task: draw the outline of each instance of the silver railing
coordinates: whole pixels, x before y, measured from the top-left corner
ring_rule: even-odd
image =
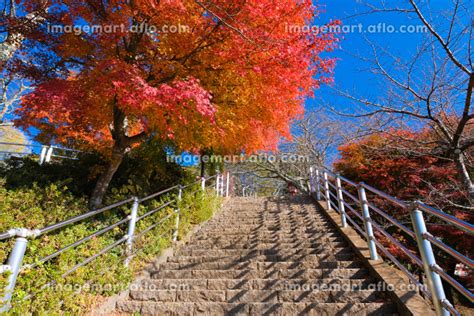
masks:
[[[309,171],[310,177],[309,181],[311,195],[315,194],[317,200],[325,200],[329,210],[334,210],[340,214],[342,227],[349,224],[366,239],[371,259],[375,260],[379,259],[378,249],[396,266],[403,271],[412,283],[427,297],[431,299],[438,315],[461,315],[447,299],[443,286],[442,279],[472,303],[474,302],[473,292],[467,288],[446,272],[437,264],[435,254],[431,245],[433,245],[469,268],[474,269],[474,260],[460,253],[429,232],[425,221],[424,214],[434,217],[455,228],[461,230],[470,235],[474,235],[474,225],[418,201],[407,203],[389,195],[364,183],[356,183],[324,167],[312,166]],[[416,276],[391,253],[374,234],[374,229],[398,248],[424,273],[425,281],[419,281]],[[391,216],[368,199],[367,193],[388,202],[401,209],[410,212],[412,229]],[[370,214],[376,214],[404,233],[414,241],[419,252],[420,256],[415,254],[383,228],[381,223],[376,222]],[[358,224],[363,223],[363,228]]]
[[[43,164],[51,162],[52,158],[63,159],[69,159],[76,160],[78,159],[78,155],[81,151],[74,149],[66,148],[58,146],[38,144],[21,143],[7,142],[0,142],[0,147],[2,147],[2,150],[0,150],[0,159],[6,159],[11,157],[38,156],[39,158],[39,164]]]
[[[8,273],[7,285],[4,291],[4,296],[0,300],[0,313],[7,311],[11,308],[11,301],[19,273],[27,269],[33,269],[57,257],[64,252],[68,251],[120,226],[123,226],[128,223],[123,236],[110,245],[75,265],[61,275],[65,277],[86,265],[120,245],[125,244],[125,256],[124,265],[128,266],[135,253],[134,246],[134,241],[143,236],[170,219],[175,218],[172,240],[177,242],[180,223],[180,202],[185,190],[195,189],[189,193],[193,195],[199,192],[205,192],[207,188],[213,188],[218,196],[229,196],[230,173],[225,175],[218,173],[213,176],[201,178],[195,182],[185,185],[177,185],[141,198],[133,197],[123,200],[99,209],[92,210],[88,212],[42,228],[36,229],[16,228],[0,234],[0,242],[15,238],[12,250],[5,265],[0,265],[0,273]],[[22,264],[28,245],[28,240],[38,238],[66,227],[92,218],[105,212],[126,205],[131,205],[130,213],[120,220],[68,245],[63,246],[58,250],[36,261],[32,264]],[[168,193],[175,193],[176,197],[167,202],[140,215],[138,214],[139,204],[159,198]],[[173,208],[172,212],[139,232],[136,232],[136,225],[139,221],[156,213],[166,208]],[[41,289],[54,285],[54,281],[44,285]]]

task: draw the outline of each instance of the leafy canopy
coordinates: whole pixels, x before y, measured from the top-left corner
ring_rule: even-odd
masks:
[[[203,148],[213,148],[222,152],[251,151],[275,148],[281,136],[290,137],[289,127],[292,120],[302,113],[304,98],[311,96],[313,89],[330,80],[334,60],[320,56],[323,52],[332,50],[338,41],[334,34],[311,34],[300,32],[290,32],[288,26],[295,25],[301,27],[311,22],[318,14],[318,10],[309,0],[276,2],[270,0],[201,2],[188,0],[184,1],[123,0],[97,1],[70,0],[48,1],[25,0],[20,2],[24,10],[42,12],[43,20],[27,37],[12,66],[15,71],[23,73],[37,83],[35,90],[23,99],[17,124],[25,128],[34,127],[40,130],[41,137],[109,154],[114,146],[130,147],[148,137],[172,140],[178,149],[194,151]],[[83,25],[107,27],[120,25],[111,32],[51,32],[52,25],[68,26]],[[140,26],[151,26],[158,30],[170,29],[170,26],[185,26],[181,31],[151,33],[136,31],[148,29]]]

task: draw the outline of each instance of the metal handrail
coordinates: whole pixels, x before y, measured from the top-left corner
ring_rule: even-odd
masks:
[[[153,209],[146,213],[141,216],[137,217],[136,221],[138,222],[139,221],[146,217],[147,217],[170,205],[176,202],[176,199],[174,199],[158,207]]]
[[[383,235],[398,247],[417,265],[420,267],[424,267],[423,266],[422,260],[421,260],[416,256],[412,253],[396,239],[384,230],[381,226],[376,223],[372,222],[372,225]]]
[[[434,264],[431,268],[437,273],[447,282],[452,286],[455,288],[468,299],[471,303],[474,302],[474,294],[472,293],[463,286],[453,278],[450,276],[440,267]]]
[[[422,210],[432,215],[441,219],[467,233],[474,235],[474,225],[461,220],[453,216],[431,207],[419,201],[416,201],[415,204]]]
[[[120,221],[106,227],[87,236],[58,250],[55,252],[40,259],[36,262],[32,264],[28,265],[24,265],[20,270],[30,269],[34,268],[56,257],[62,253],[70,249],[78,246],[94,238],[104,234],[109,231],[131,220],[130,216],[127,216],[126,218]]]
[[[352,199],[355,203],[359,203],[359,202],[358,198],[357,198],[350,193],[344,189],[342,187],[342,192]]]
[[[369,207],[384,218],[391,222],[393,224],[398,228],[405,232],[406,233],[410,236],[414,238],[415,238],[415,233],[407,227],[394,218],[384,212],[380,209],[374,205],[369,203]]]
[[[81,215],[71,218],[49,226],[39,229],[39,232],[37,236],[39,236],[53,231],[83,220],[94,216],[104,212],[123,205],[133,201],[133,197],[128,199],[124,200],[110,205],[96,210],[91,211]]]
[[[440,241],[432,235],[428,233],[429,234],[424,234],[423,237],[430,241],[432,243],[452,256],[463,262],[465,264],[471,268],[474,268],[474,260],[471,259],[463,255],[457,251],[451,248]]]
[[[357,217],[361,220],[363,221],[363,216],[355,211],[350,205],[345,202],[344,201],[345,207],[346,207]]]
[[[376,247],[380,250],[401,270],[416,284],[420,284],[416,279],[381,243],[372,232],[372,226],[400,249],[418,266],[423,269],[428,280],[429,291],[423,290],[432,300],[438,315],[460,314],[446,298],[442,284],[440,280],[443,279],[472,302],[474,301],[473,293],[444,271],[437,265],[431,246],[433,244],[454,258],[463,263],[470,268],[474,268],[474,260],[460,253],[428,232],[421,212],[425,212],[467,233],[474,235],[474,225],[459,219],[427,205],[419,201],[409,204],[394,197],[365,183],[357,184],[333,172],[327,168],[320,168],[312,166],[310,170],[310,183],[315,183],[312,177],[315,170],[317,175],[316,180],[317,197],[325,199],[330,207],[338,211],[341,215],[343,225],[347,219],[357,231],[367,239],[372,259],[377,258]],[[409,228],[367,200],[365,190],[385,199],[396,205],[411,212],[414,231]],[[400,242],[370,218],[370,209],[391,223],[416,241],[421,255],[421,259],[410,251]],[[364,222],[366,228],[365,232],[347,213],[340,211],[338,206],[332,200],[333,198],[339,202],[339,206],[346,208],[359,219]],[[344,196],[348,197],[355,203],[359,203],[363,214],[359,214],[350,204],[344,201]],[[343,188],[342,184],[358,188],[358,198]],[[330,188],[343,193],[338,196],[333,194]],[[319,175],[324,174],[324,179]],[[373,249],[371,243],[375,244]],[[326,176],[330,175],[332,179]]]
[[[408,208],[408,205],[404,202],[396,198],[389,195],[384,192],[374,188],[364,183],[361,183],[362,186],[366,189],[377,195],[381,196],[399,206],[404,208]]]
[[[179,189],[179,185],[176,185],[172,187],[166,189],[152,194],[147,196],[140,199],[139,202],[143,202],[154,198],[158,196],[162,195],[176,189]]]
[[[201,186],[199,190],[205,191],[207,181],[214,178],[220,179],[222,186],[224,183],[224,176],[219,174],[205,178],[202,178],[189,184],[183,185],[177,185],[141,198],[132,197],[115,203],[65,220],[42,228],[33,230],[23,229],[12,229],[6,232],[0,234],[0,241],[16,237],[15,244],[8,260],[8,264],[3,266],[3,271],[12,271],[8,277],[8,283],[6,288],[4,297],[0,300],[4,305],[0,307],[0,313],[8,311],[9,305],[19,272],[27,269],[31,269],[57,257],[64,252],[80,245],[96,237],[106,233],[119,226],[128,222],[128,233],[115,242],[77,264],[63,274],[63,277],[70,274],[121,244],[127,243],[127,253],[125,265],[127,265],[136,251],[133,251],[133,240],[142,236],[172,217],[176,218],[173,236],[173,241],[177,240],[178,236],[179,220],[181,213],[178,202],[182,199],[182,194],[183,190],[191,187],[201,182]],[[50,233],[66,226],[74,224],[102,213],[108,210],[125,205],[133,202],[131,213],[123,219],[108,226],[98,230],[40,259],[32,264],[23,265],[22,262],[27,246],[28,238],[35,238]],[[169,192],[178,189],[178,196],[170,201],[163,204],[151,210],[138,217],[138,209],[141,202],[148,201]],[[135,227],[137,222],[175,203],[177,208],[170,214],[144,229],[138,234],[135,233]],[[223,187],[216,191],[217,195],[228,196],[229,187],[227,183],[226,193]],[[40,290],[46,288],[55,282],[53,281],[40,288]]]
[[[126,241],[127,241],[128,237],[129,236],[123,236],[123,237],[112,244],[104,248],[96,254],[93,255],[89,257],[83,261],[77,264],[73,267],[61,275],[64,277],[68,275],[91,262],[100,256],[106,253],[117,246]]]
[[[24,143],[6,142],[0,142],[0,145],[15,146],[29,147],[36,148],[41,148],[46,146],[48,147],[55,148],[61,150],[77,152],[83,152],[80,150],[51,145],[37,144]]]
[[[138,238],[142,236],[154,228],[160,225],[167,220],[171,218],[174,214],[175,213],[171,213],[169,214],[156,223],[153,224],[144,229],[132,238]]]

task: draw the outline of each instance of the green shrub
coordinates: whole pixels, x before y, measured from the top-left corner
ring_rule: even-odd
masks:
[[[163,249],[171,245],[171,237],[174,229],[175,219],[173,212],[178,206],[174,203],[145,218],[137,223],[136,234],[170,215],[168,219],[141,237],[134,240],[134,257],[128,269],[124,266],[125,252],[125,244],[116,247],[87,265],[64,277],[63,274],[74,266],[123,237],[127,230],[127,223],[72,249],[65,251],[55,258],[40,264],[39,259],[97,231],[123,219],[130,213],[131,202],[100,215],[63,228],[35,239],[30,239],[24,261],[24,265],[39,264],[35,267],[24,269],[19,276],[13,299],[11,314],[52,314],[81,314],[102,297],[117,293],[126,288],[133,278],[134,273],[155,257]],[[5,181],[0,180],[0,208],[2,212],[0,219],[0,233],[15,227],[40,228],[83,213],[87,211],[87,200],[73,195],[65,185],[50,184],[42,187],[36,184],[26,187],[7,189]],[[181,212],[179,232],[181,237],[194,225],[207,220],[219,206],[220,201],[212,190],[203,194],[196,185],[186,189],[179,205]],[[112,189],[107,198],[108,203],[119,201],[141,191],[140,186],[131,184]],[[177,198],[177,192],[170,192],[162,197],[142,203],[139,208],[139,216]],[[0,262],[5,262],[12,248],[14,240],[0,242]],[[4,288],[7,274],[0,276],[0,289]],[[50,282],[55,282],[48,287],[41,289]]]
[[[30,188],[34,185],[42,187],[46,187],[54,183],[61,187],[67,185],[68,191],[79,197],[91,195],[99,175],[106,169],[106,162],[98,154],[90,153],[81,153],[78,160],[63,159],[42,165],[38,164],[37,157],[12,158],[0,162],[0,178],[5,178],[5,185],[8,189],[25,188]],[[137,195],[145,195],[162,190],[180,182],[191,180],[191,175],[189,171],[175,163],[166,161],[167,154],[163,143],[155,141],[149,141],[134,149],[130,154],[126,155],[121,165],[114,176],[109,187],[110,198],[116,198],[110,191],[125,190]]]

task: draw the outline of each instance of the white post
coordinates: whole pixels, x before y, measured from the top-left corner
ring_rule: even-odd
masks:
[[[226,185],[226,197],[229,197],[229,193],[230,177],[230,173],[228,170],[227,174]]]
[[[224,174],[221,174],[220,192],[220,194],[223,198],[225,195],[225,184],[226,186],[224,179],[225,181]]]
[[[179,188],[178,195],[177,201],[178,199],[178,206],[176,210],[175,209],[176,216],[175,221],[175,225],[172,238],[173,242],[176,242],[178,239],[179,226],[180,218],[180,205],[179,205],[182,199],[182,187],[180,184]]]
[[[46,154],[44,162],[47,163],[48,163],[52,160],[51,159],[53,152],[53,148],[54,150],[53,146],[49,146],[49,147]]]
[[[432,299],[437,315],[444,316],[449,316],[450,314],[448,310],[442,306],[442,302],[446,300],[446,298],[442,282],[440,275],[433,270],[437,265],[430,241],[424,237],[428,233],[422,212],[418,209],[416,204],[412,205],[411,218],[418,246],[421,256],[428,287],[432,296]]]
[[[309,180],[310,187],[309,189],[311,197],[313,192],[314,194],[314,170],[313,166],[310,166],[309,171]]]
[[[317,200],[319,201],[321,200],[321,196],[320,179],[320,173],[319,169],[316,169],[316,188]]]
[[[133,248],[133,243],[134,235],[136,224],[138,214],[139,200],[137,197],[133,197],[133,203],[130,216],[127,235],[127,256],[124,264],[128,267],[130,262],[132,258]]]
[[[204,177],[202,177],[201,180],[201,188],[204,192],[206,183],[206,178]]]
[[[327,172],[323,172],[324,183],[325,193],[328,209],[329,210],[331,210],[331,202],[330,204],[331,198],[329,189],[329,185]]]
[[[12,252],[9,256],[7,266],[3,268],[10,272],[8,278],[8,282],[4,291],[4,297],[0,299],[0,313],[7,312],[10,308],[11,299],[14,291],[18,275],[19,275],[21,268],[25,252],[26,252],[28,240],[26,239],[27,235],[27,230],[22,230],[23,233],[18,234],[14,244]]]
[[[362,183],[358,185],[358,191],[361,209],[366,232],[366,239],[368,244],[371,260],[378,260],[378,256],[375,241],[375,237],[373,231],[372,223],[369,211],[369,206],[365,190]]]
[[[215,187],[216,195],[219,196],[219,187],[220,183],[219,185],[220,179],[220,174],[219,171],[216,175],[216,180]]]
[[[341,221],[342,227],[347,227],[347,222],[346,217],[345,206],[343,196],[341,181],[339,176],[336,176],[336,183],[337,191],[338,205],[341,217]]]
[[[48,148],[46,146],[42,146],[41,153],[40,151],[39,164],[42,165],[45,161],[45,159]]]
[[[178,209],[176,210],[175,211],[176,215],[175,222],[175,226],[172,239],[174,243],[175,242],[178,240],[179,224],[180,218],[179,209]]]

